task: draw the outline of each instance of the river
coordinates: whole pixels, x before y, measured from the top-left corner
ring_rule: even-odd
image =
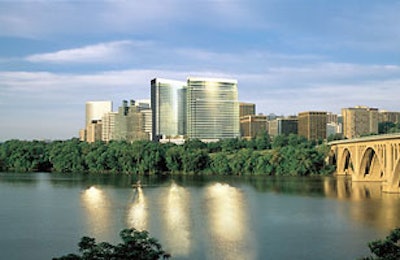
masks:
[[[355,259],[369,254],[367,243],[372,240],[385,237],[391,229],[400,225],[400,195],[382,193],[380,183],[353,183],[347,178],[321,177],[310,178],[290,177],[283,178],[271,177],[240,177],[186,176],[141,178],[142,188],[133,188],[132,184],[136,183],[138,176],[32,173],[26,174],[0,173],[0,249],[1,259],[47,259],[77,252],[77,244],[82,236],[95,237],[97,242],[106,241],[116,244],[120,242],[118,234],[123,228],[132,227],[149,230],[151,236],[157,238],[174,259]]]

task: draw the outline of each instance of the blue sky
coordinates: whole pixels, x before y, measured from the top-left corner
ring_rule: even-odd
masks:
[[[291,115],[308,110],[319,110],[340,113],[340,108],[364,105],[394,111],[400,111],[400,1],[348,0],[325,1],[319,0],[220,0],[72,1],[0,1],[0,140],[16,139],[66,139],[77,136],[79,129],[84,127],[85,102],[91,100],[112,100],[115,111],[123,99],[148,99],[150,94],[150,79],[157,77],[185,80],[189,76],[224,77],[237,79],[239,83],[239,99],[243,101],[257,103],[257,113]]]

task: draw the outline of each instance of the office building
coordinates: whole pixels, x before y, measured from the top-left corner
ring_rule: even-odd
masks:
[[[112,141],[110,140],[115,140],[115,124],[116,118],[118,114],[117,112],[107,112],[109,113],[105,113],[102,118],[102,136],[101,140],[107,142]]]
[[[80,129],[79,132],[79,140],[82,141],[86,141],[86,128],[84,129]]]
[[[100,141],[102,137],[102,121],[100,120],[92,120],[86,127],[86,142],[91,143],[98,141]]]
[[[342,108],[343,124],[343,131],[344,137],[349,139],[359,137],[365,135],[378,133],[378,120],[379,116],[377,108],[371,108],[364,106],[357,106],[353,108]]]
[[[298,113],[298,135],[305,137],[309,140],[322,140],[326,139],[327,123],[327,113],[318,111],[309,111],[305,112]]]
[[[269,121],[268,122],[268,132],[271,137],[274,137],[278,135],[282,135],[297,134],[298,132],[298,121],[297,117],[293,116],[291,117],[284,118],[280,117],[276,118]]]
[[[200,139],[204,141],[209,141],[230,138],[236,138],[240,136],[239,115],[239,109],[237,81],[232,79],[200,78],[189,77],[187,81],[187,137],[191,139]]]
[[[248,103],[240,102],[239,105],[239,116],[240,118],[247,115],[254,115],[256,114],[256,110],[255,105],[254,103]]]
[[[343,133],[342,128],[342,124],[333,122],[328,122],[327,125],[327,134],[326,136],[327,138],[331,136],[332,135],[336,135],[341,134]]]
[[[121,107],[119,107],[118,112],[115,117],[115,121],[114,140],[124,140],[130,142],[141,140],[149,140],[149,133],[145,131],[145,124],[144,120],[145,118],[141,110],[144,107],[140,107],[133,99],[130,102],[128,106],[128,101],[124,100]],[[149,109],[145,109],[145,111]]]
[[[240,117],[240,125],[241,137],[247,139],[251,139],[262,133],[267,132],[267,120],[265,115],[250,115],[252,114]]]
[[[382,111],[379,111],[379,122],[385,122],[400,123],[400,112],[392,112],[384,110],[380,110]]]
[[[91,143],[102,139],[102,119],[103,115],[112,111],[112,101],[88,101],[86,103],[85,132],[81,131],[80,135],[80,139]]]
[[[152,120],[152,140],[158,141],[162,139],[174,138],[178,136],[183,136],[186,132],[186,82],[159,78],[156,78],[151,81],[151,98]]]
[[[104,114],[112,111],[112,102],[110,101],[90,101],[86,102],[86,121],[85,126],[89,125],[92,121],[97,121],[101,120]]]

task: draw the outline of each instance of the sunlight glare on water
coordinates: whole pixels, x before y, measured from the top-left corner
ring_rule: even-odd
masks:
[[[141,187],[137,187],[135,192],[134,199],[129,209],[129,210],[127,218],[128,226],[133,227],[139,230],[146,230],[148,227],[148,213],[147,202],[142,189]]]
[[[190,220],[190,195],[188,191],[174,182],[173,181],[162,200],[162,204],[164,207],[164,211],[163,218],[166,247],[170,249],[174,256],[188,256],[191,248],[191,226],[192,224]]]
[[[206,196],[206,204],[209,217],[209,222],[208,226],[212,241],[210,246],[215,248],[209,258],[212,259],[255,259],[254,250],[250,250],[251,244],[252,244],[251,237],[248,233],[250,223],[247,215],[248,211],[246,208],[245,198],[243,194],[239,189],[226,184],[217,183],[208,187],[205,192]]]

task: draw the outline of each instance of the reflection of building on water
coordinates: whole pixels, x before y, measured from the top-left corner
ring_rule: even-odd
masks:
[[[217,183],[206,188],[206,200],[209,222],[209,227],[212,238],[212,241],[210,247],[218,247],[213,250],[215,255],[213,255],[209,258],[222,259],[253,259],[254,250],[251,249],[251,241],[249,229],[250,225],[247,214],[246,203],[243,195],[238,189],[226,184]]]
[[[89,226],[91,230],[92,235],[102,236],[107,228],[110,214],[109,209],[109,203],[104,192],[98,188],[92,186],[82,192],[81,197],[81,202],[86,210],[87,216],[87,221]]]
[[[146,199],[144,196],[142,188],[139,185],[135,190],[135,196],[133,202],[128,210],[127,223],[130,227],[133,227],[139,230],[143,230],[147,229],[148,222],[147,219],[148,215],[147,208]]]
[[[186,256],[189,254],[191,245],[191,236],[190,229],[191,225],[190,220],[190,193],[184,188],[172,183],[167,192],[162,198],[162,204],[164,208],[163,218],[165,223],[165,228],[164,233],[165,239],[165,247],[171,252],[173,256]]]

